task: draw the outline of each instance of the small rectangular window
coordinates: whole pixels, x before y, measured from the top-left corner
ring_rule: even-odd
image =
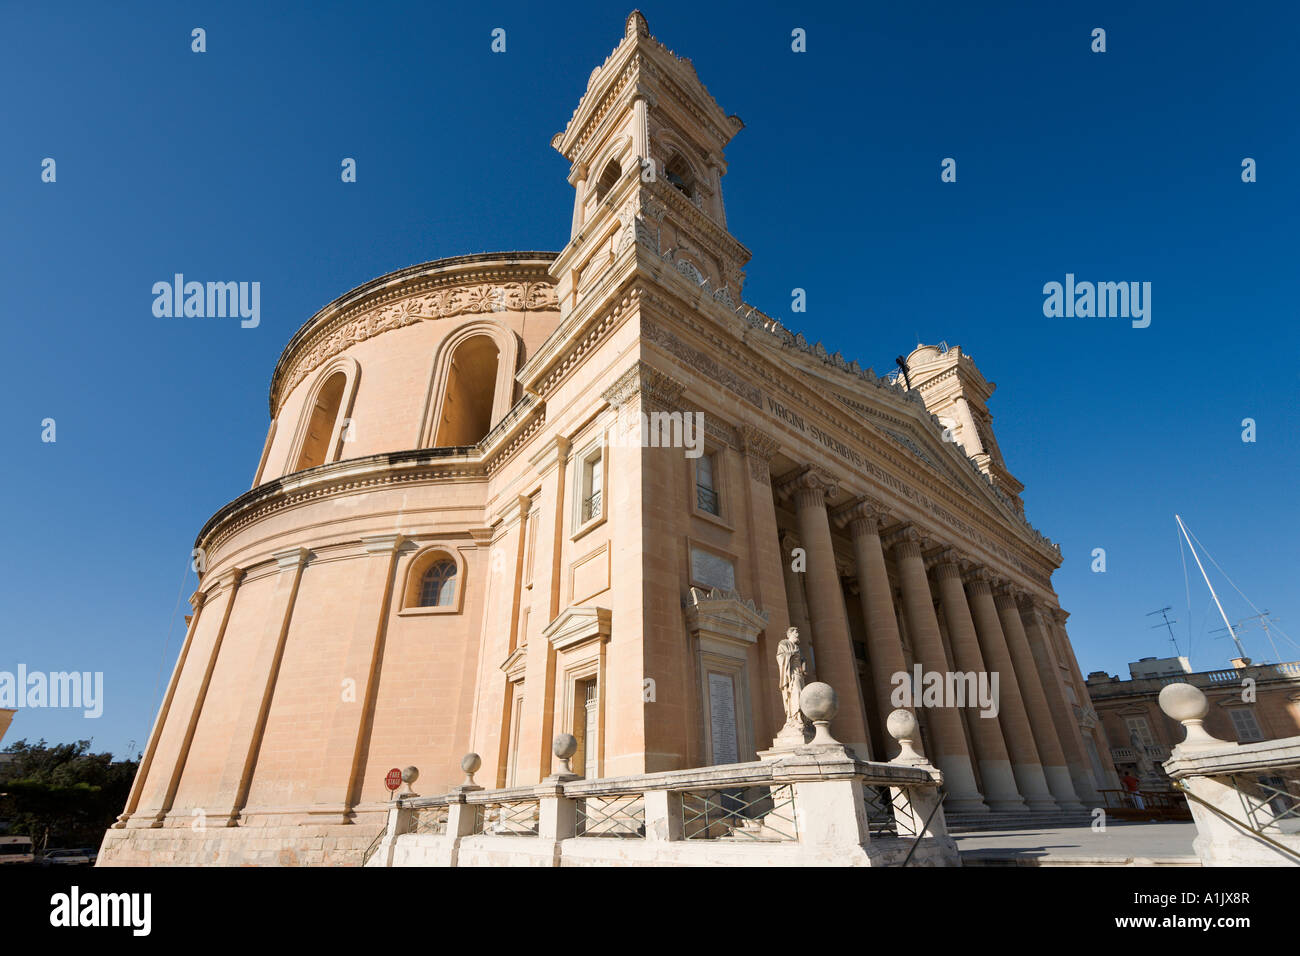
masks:
[[[716,516],[721,516],[719,494],[716,486],[715,473],[715,454],[706,454],[697,459],[695,471],[696,479],[696,492],[697,506],[700,511]]]
[[[1239,741],[1243,743],[1260,741],[1264,739],[1261,729],[1252,711],[1244,708],[1235,708],[1230,711],[1231,718]]]
[[[580,519],[583,524],[601,517],[602,512],[602,500],[603,482],[601,453],[598,451],[584,462],[581,490],[582,497]]]

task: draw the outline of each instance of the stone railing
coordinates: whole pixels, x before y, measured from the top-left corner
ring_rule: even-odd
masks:
[[[901,718],[890,727],[903,746],[901,756],[888,763],[859,761],[839,743],[815,743],[758,761],[631,776],[587,780],[567,771],[577,741],[565,733],[556,738],[555,751],[563,769],[534,786],[489,790],[472,783],[481,761],[472,753],[462,761],[467,781],[443,796],[403,796],[390,808],[387,828],[366,862],[367,866],[776,865],[811,866],[960,865],[954,842],[947,834],[942,807],[941,774],[911,748],[914,723]]]
[[[1300,736],[1242,745],[1213,738],[1202,727],[1209,703],[1204,693],[1191,684],[1177,683],[1166,686],[1158,698],[1162,711],[1185,726],[1186,736],[1163,766],[1189,804],[1198,831],[1193,847],[1204,866],[1269,865],[1300,866]]]

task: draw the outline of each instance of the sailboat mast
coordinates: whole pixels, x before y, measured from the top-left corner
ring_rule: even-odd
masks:
[[[1235,631],[1224,610],[1193,545],[1180,516],[1176,514],[1175,518],[1191,551],[1199,569],[1210,591],[1216,605],[1239,652],[1239,656],[1244,659],[1247,655]]]

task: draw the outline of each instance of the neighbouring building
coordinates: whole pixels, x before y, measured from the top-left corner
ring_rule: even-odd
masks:
[[[995,441],[988,401],[994,389],[964,349],[921,345],[909,355],[906,380],[887,380],[743,302],[746,249],[728,230],[722,191],[726,144],[744,125],[715,102],[690,64],[650,36],[644,17],[633,12],[618,47],[592,73],[574,115],[551,143],[571,164],[572,236],[562,251],[468,255],[414,266],[377,278],[327,305],[290,339],[271,378],[269,430],[251,489],[218,511],[197,534],[204,565],[186,638],[125,811],[105,839],[100,863],[355,863],[385,821],[387,770],[415,765],[425,795],[459,783],[462,754],[481,754],[478,782],[490,787],[532,784],[553,771],[552,738],[567,731],[580,740],[574,769],[593,778],[747,761],[769,746],[784,720],[775,652],[789,625],[799,628],[817,679],[834,685],[842,702],[831,731],[864,759],[894,756],[884,725],[896,674],[1000,674],[1000,712],[983,719],[974,707],[917,707],[925,753],[945,774],[948,814],[1077,814],[1115,780],[1051,581],[1060,550],[1026,522],[1017,482]]]
[[[1212,737],[1245,744],[1300,735],[1300,662],[1252,664],[1249,658],[1235,658],[1228,669],[1194,672],[1187,657],[1147,658],[1129,664],[1130,679],[1122,680],[1103,671],[1089,673],[1085,684],[1111,747],[1111,758],[1119,774],[1130,771],[1139,776],[1139,746],[1143,747],[1159,774],[1173,747],[1183,739],[1183,727],[1159,709],[1158,694],[1170,683],[1188,683],[1200,689],[1208,699],[1210,709],[1203,726]]]

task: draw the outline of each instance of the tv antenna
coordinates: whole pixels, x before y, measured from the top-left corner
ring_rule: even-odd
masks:
[[[1151,630],[1163,627],[1167,628],[1177,656],[1181,656],[1181,652],[1172,628],[1172,623],[1177,623],[1176,619],[1170,620],[1167,616],[1167,612],[1173,608],[1167,606],[1165,607],[1148,613],[1144,616],[1152,616],[1158,614],[1162,615],[1162,622],[1152,626]]]
[[[1254,626],[1260,626],[1275,654],[1275,660],[1280,661],[1281,656],[1269,630],[1269,622],[1276,623],[1279,619],[1272,617],[1267,609],[1260,613],[1237,621],[1233,624],[1236,630],[1242,630]],[[1227,628],[1219,628],[1209,633],[1218,634],[1226,632]]]

